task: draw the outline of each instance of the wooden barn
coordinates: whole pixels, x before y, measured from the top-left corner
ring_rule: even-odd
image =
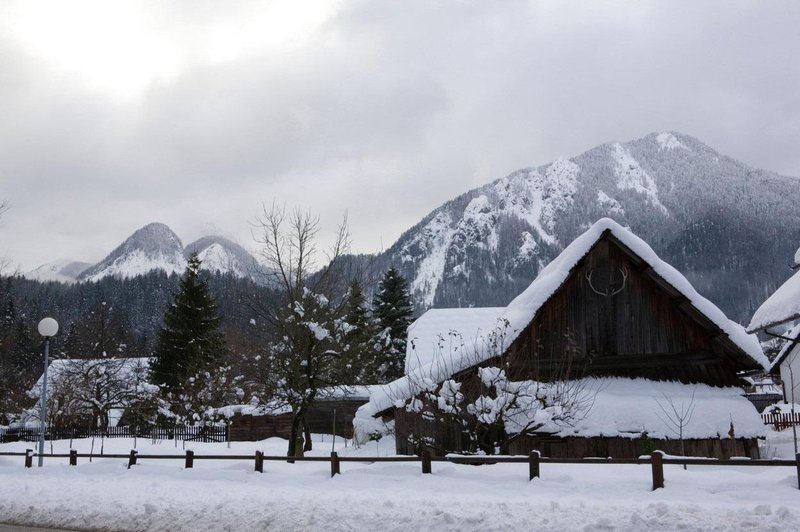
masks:
[[[763,370],[767,362],[757,341],[696,292],[682,274],[661,260],[646,243],[610,219],[601,219],[571,244],[541,272],[535,281],[505,308],[431,310],[410,327],[405,377],[373,391],[367,408],[371,415],[393,420],[398,453],[411,455],[424,445],[436,452],[497,452],[519,454],[537,448],[546,456],[562,457],[609,456],[630,459],[655,448],[671,453],[720,457],[739,456],[758,457],[757,438],[765,433],[760,417],[741,389],[741,372]]]

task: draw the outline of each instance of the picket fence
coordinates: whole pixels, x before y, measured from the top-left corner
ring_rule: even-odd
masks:
[[[92,437],[101,438],[137,437],[158,440],[176,440],[207,442],[222,442],[227,441],[229,433],[227,424],[207,426],[153,426],[133,427],[129,426],[109,427],[104,429],[84,427],[74,427],[59,429],[48,429],[46,433],[46,440],[90,438]],[[0,443],[4,443],[16,441],[38,441],[40,432],[39,428],[0,428]]]

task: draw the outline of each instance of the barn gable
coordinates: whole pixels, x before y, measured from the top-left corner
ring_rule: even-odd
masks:
[[[728,335],[715,321],[702,312],[694,302],[657,272],[652,266],[618,238],[612,228],[606,228],[586,253],[571,269],[567,278],[543,305],[506,351],[511,366],[519,378],[544,379],[578,377],[584,374],[624,377],[642,377],[655,380],[675,380],[724,386],[740,384],[738,371],[762,369],[760,364]],[[570,374],[566,374],[565,358],[569,359]]]

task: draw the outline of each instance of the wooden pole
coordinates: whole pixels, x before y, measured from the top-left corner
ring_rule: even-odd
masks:
[[[26,449],[25,459],[24,463],[26,468],[31,468],[32,466],[32,452],[34,452],[30,449]]]
[[[529,454],[529,481],[540,477],[540,451],[536,450],[532,450]]]
[[[194,455],[193,451],[189,450],[186,451],[185,464],[185,468],[193,468],[193,463]]]
[[[255,471],[261,473],[263,473],[263,461],[264,463],[263,456],[263,452],[257,450],[255,453]]]
[[[331,477],[333,477],[337,474],[340,474],[340,463],[338,455],[336,452],[331,452]]]
[[[796,453],[796,464],[798,479],[798,489],[800,489],[800,453]]]
[[[76,466],[77,464],[77,450],[73,449],[71,449],[69,453],[69,465],[72,466]]]
[[[130,452],[128,465],[128,469],[129,469],[134,465],[136,465],[137,461],[137,456],[138,452],[135,450],[131,450]]]
[[[421,453],[422,469],[422,474],[432,474],[431,459],[431,455],[429,450],[423,449]]]
[[[659,451],[654,451],[651,456],[652,473],[653,481],[653,490],[664,488],[663,456],[663,452]]]

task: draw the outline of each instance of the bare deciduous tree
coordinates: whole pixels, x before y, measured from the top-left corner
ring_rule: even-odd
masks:
[[[340,261],[349,248],[349,235],[346,216],[338,228],[332,244],[326,251],[320,251],[318,245],[319,217],[298,208],[290,211],[273,203],[271,207],[265,207],[256,224],[258,241],[275,287],[275,298],[271,301],[261,301],[253,308],[262,322],[260,330],[266,341],[266,353],[261,357],[262,375],[261,383],[262,393],[276,409],[290,408],[293,416],[288,456],[300,456],[312,446],[306,415],[308,409],[323,388],[343,384],[336,368],[342,368],[343,339],[352,327],[344,320],[346,298],[342,295],[347,283]]]
[[[436,362],[430,367],[411,372],[407,377],[412,389],[417,391],[412,398],[398,397],[405,402],[405,409],[416,414],[409,438],[412,445],[431,447],[442,453],[457,451],[470,453],[507,454],[513,443],[523,437],[532,436],[545,427],[572,426],[586,416],[592,408],[598,390],[592,389],[584,379],[567,377],[576,375],[575,363],[577,350],[573,349],[551,369],[547,382],[521,375],[505,356],[508,322],[502,321],[490,333],[467,346],[458,332],[450,331],[448,340],[440,337],[439,348],[449,344],[449,350],[436,356]],[[439,379],[438,375],[449,375],[460,368],[476,368],[468,377]],[[452,441],[452,437],[432,437],[431,433],[459,435],[458,441]]]
[[[693,388],[689,403],[683,402],[678,406],[672,397],[662,394],[664,403],[655,398],[655,400],[663,414],[656,413],[657,417],[671,430],[677,435],[680,441],[681,449],[681,455],[685,457],[685,448],[684,431],[691,421],[695,408],[694,403],[696,388]],[[683,468],[686,469],[685,463]]]

